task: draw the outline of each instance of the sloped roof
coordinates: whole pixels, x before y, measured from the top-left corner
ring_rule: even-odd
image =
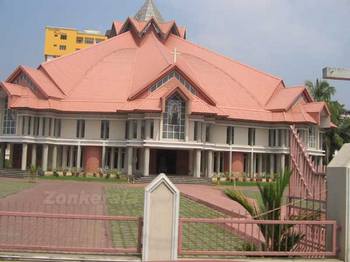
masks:
[[[9,105],[13,108],[30,108],[40,110],[51,110],[67,112],[92,112],[107,113],[131,111],[145,112],[150,111],[161,111],[162,92],[168,88],[181,88],[182,83],[175,81],[170,81],[154,92],[149,92],[149,86],[160,79],[171,69],[180,70],[183,75],[197,91],[196,95],[190,93],[191,107],[191,114],[211,114],[221,118],[268,122],[285,122],[292,123],[301,122],[316,123],[302,105],[311,101],[308,97],[303,103],[298,102],[298,98],[303,94],[303,87],[287,89],[281,79],[223,56],[186,40],[174,34],[169,34],[166,39],[161,39],[155,30],[149,30],[141,38],[135,37],[134,32],[128,30],[120,34],[95,45],[41,64],[38,69],[22,68],[38,84],[46,95],[44,98],[24,92],[25,87],[21,87],[8,83],[2,83],[2,87],[8,92],[10,98]],[[123,25],[115,24],[115,30],[122,30]],[[144,25],[143,22],[138,24],[140,31]],[[163,25],[165,31],[172,27]],[[15,79],[7,79],[11,82]]]

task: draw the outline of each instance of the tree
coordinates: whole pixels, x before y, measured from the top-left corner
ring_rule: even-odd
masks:
[[[317,78],[315,83],[311,83],[313,82],[307,80],[305,83],[311,95],[314,99],[316,101],[321,101],[330,102],[332,97],[335,93],[336,91],[335,87],[331,86],[328,82],[323,80],[319,81]]]
[[[243,192],[235,190],[226,190],[225,193],[228,197],[242,205],[252,217],[253,219],[262,220],[281,220],[281,209],[283,202],[283,195],[289,184],[290,178],[292,173],[288,170],[278,176],[275,181],[267,184],[263,184],[258,183],[259,193],[261,200],[258,204],[252,202]],[[287,225],[275,224],[271,225],[263,224],[258,224],[261,232],[265,239],[265,243],[262,245],[262,249],[270,251],[291,251],[304,236],[303,234],[296,232],[292,230],[293,225]],[[299,216],[293,216],[288,219],[292,220],[300,220],[312,217],[310,216],[312,215],[301,215]]]
[[[344,106],[337,101],[333,101],[332,98],[336,92],[335,87],[331,86],[327,81],[316,79],[315,83],[310,81],[306,81],[305,83],[311,95],[315,101],[322,101],[326,102],[331,114],[331,122],[337,126],[337,128],[328,129],[325,134],[324,145],[323,145],[326,151],[326,161],[328,164],[337,149],[338,151],[344,143],[350,142],[350,119],[344,119],[342,116],[346,111]]]

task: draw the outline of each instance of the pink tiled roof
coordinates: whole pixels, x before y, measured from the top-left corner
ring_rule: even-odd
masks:
[[[160,37],[154,30],[150,30],[142,37],[135,36],[135,32],[128,30],[122,33],[98,44],[42,64],[36,69],[22,67],[23,71],[31,77],[45,97],[39,97],[25,88],[8,83],[2,83],[2,87],[7,91],[11,99],[17,97],[9,105],[14,108],[31,108],[41,110],[53,110],[67,112],[104,112],[109,113],[127,111],[160,111],[162,99],[167,90],[178,88],[186,90],[179,81],[170,81],[154,92],[149,94],[149,86],[160,79],[171,70],[177,70],[192,84],[197,91],[197,96],[188,92],[187,96],[191,103],[191,113],[196,114],[209,114],[224,118],[254,121],[296,123],[294,122],[316,123],[308,113],[312,109],[317,110],[316,105],[304,106],[312,102],[304,87],[286,88],[281,79],[208,50],[171,33],[165,39]],[[152,19],[148,22],[139,22],[129,17],[128,21],[141,31]],[[161,29],[165,32],[172,30],[175,22],[161,24]],[[123,30],[121,24],[114,23],[115,30]],[[174,51],[175,47],[178,53],[175,64],[174,57]],[[14,74],[7,82],[12,82],[15,78]]]

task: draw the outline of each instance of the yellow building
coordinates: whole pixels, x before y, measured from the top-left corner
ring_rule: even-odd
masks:
[[[65,55],[90,46],[105,40],[107,37],[98,31],[89,30],[79,31],[75,29],[56,27],[46,27],[45,32],[45,45],[44,50],[45,60],[47,61],[60,56]]]

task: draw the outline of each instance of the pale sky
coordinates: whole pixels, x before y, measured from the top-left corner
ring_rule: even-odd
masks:
[[[322,68],[326,66],[343,67],[350,67],[350,0],[194,0],[155,0],[164,18],[168,20],[176,20],[179,25],[187,26],[189,40],[258,69],[282,78],[288,86],[301,85],[306,80],[314,80],[321,75]],[[96,29],[104,32],[110,28],[113,20],[125,20],[127,16],[133,16],[142,5],[144,0],[0,0],[0,80],[5,80],[8,75],[20,64],[37,67],[43,60],[44,30],[45,26],[58,26],[82,29]],[[330,81],[337,89],[336,99],[345,104],[350,110],[350,82],[340,81]]]

